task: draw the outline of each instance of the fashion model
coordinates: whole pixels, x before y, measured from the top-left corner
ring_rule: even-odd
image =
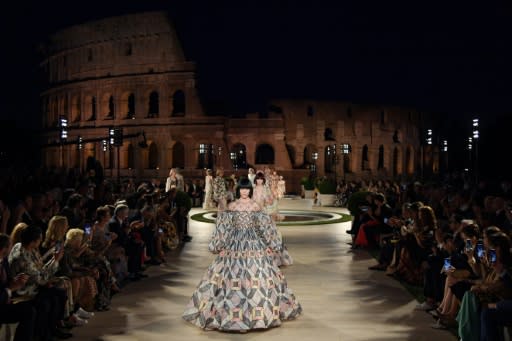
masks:
[[[274,252],[282,249],[282,241],[273,221],[252,198],[252,183],[244,178],[239,183],[237,189],[237,200],[231,203],[226,211],[218,213],[215,230],[209,244],[209,250],[217,255],[204,274],[183,314],[184,319],[206,330],[246,332],[255,329],[264,329],[279,326],[282,321],[296,318],[302,311],[301,306],[288,286],[285,277],[274,261]]]

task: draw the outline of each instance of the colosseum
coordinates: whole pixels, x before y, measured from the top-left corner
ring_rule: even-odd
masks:
[[[44,147],[42,159],[46,166],[84,169],[86,160],[92,156],[102,164],[106,177],[165,178],[170,167],[180,167],[186,177],[201,177],[205,168],[223,167],[228,172],[245,173],[248,167],[259,169],[268,166],[275,169],[287,179],[287,186],[290,191],[297,191],[299,179],[313,171],[318,175],[349,179],[374,177],[393,178],[416,175],[423,171],[436,173],[439,168],[439,151],[432,145],[422,146],[420,130],[428,119],[427,115],[411,108],[356,104],[347,102],[332,102],[312,100],[274,100],[269,103],[269,111],[265,113],[248,113],[242,118],[206,115],[196,90],[195,63],[186,60],[173,26],[165,12],[149,12],[108,18],[70,27],[53,34],[42,46],[43,59],[40,65],[47,85],[41,96]]]

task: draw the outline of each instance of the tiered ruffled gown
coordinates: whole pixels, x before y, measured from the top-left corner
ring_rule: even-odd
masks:
[[[278,201],[273,198],[270,191],[269,187],[265,186],[255,187],[253,195],[253,199],[262,207],[264,212],[268,214],[275,219],[277,219],[279,211],[278,208]],[[284,243],[283,242],[280,249],[274,251],[274,260],[278,266],[288,266],[293,264],[293,260],[288,251]],[[279,235],[279,239],[281,239],[281,235],[279,230],[277,230],[277,234]],[[267,205],[266,202],[270,200],[273,202]]]
[[[224,331],[245,331],[253,329],[263,329],[279,326],[282,320],[294,319],[303,311],[291,290],[287,286],[286,279],[273,260],[273,252],[281,249],[281,239],[270,216],[262,212],[246,211],[226,211],[219,213],[215,231],[209,244],[209,250],[218,254],[203,276],[183,314],[183,318],[201,328],[209,330],[216,329]]]

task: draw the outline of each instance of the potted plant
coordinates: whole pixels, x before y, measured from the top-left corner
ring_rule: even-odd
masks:
[[[320,204],[323,206],[333,206],[336,198],[337,188],[336,183],[330,180],[326,179],[324,179],[317,184],[317,186],[319,194]]]
[[[314,192],[315,186],[314,179],[311,177],[303,177],[301,180],[301,185],[304,199],[313,199],[314,197]]]

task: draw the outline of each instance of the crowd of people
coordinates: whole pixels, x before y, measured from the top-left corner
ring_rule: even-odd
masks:
[[[424,302],[417,305],[416,309],[428,312],[436,319],[431,328],[456,330],[461,340],[502,340],[503,327],[512,322],[510,311],[512,296],[512,262],[510,237],[512,230],[512,188],[510,182],[504,181],[493,189],[485,180],[473,188],[456,177],[441,184],[424,185],[418,182],[412,183],[394,196],[393,204],[389,203],[381,192],[386,187],[360,187],[358,196],[354,195],[347,203],[356,211],[352,227],[348,232],[353,236],[352,248],[380,249],[378,263],[369,270],[385,271],[387,275],[423,288]]]
[[[49,173],[22,179],[14,175],[4,178],[0,186],[3,197],[0,201],[1,226],[0,239],[1,272],[0,277],[0,323],[18,323],[14,340],[18,341],[66,339],[72,337],[71,328],[82,326],[98,312],[109,310],[112,296],[121,291],[126,284],[148,277],[144,272],[147,267],[165,262],[165,252],[191,240],[187,231],[188,213],[192,206],[192,201],[188,194],[171,185],[166,192],[155,182],[143,182],[136,187],[128,180],[116,191],[113,184],[90,175],[81,178],[72,173],[64,174]],[[13,201],[11,195],[23,193],[20,201]]]
[[[4,174],[0,177],[0,269],[0,323],[17,322],[16,340],[48,340],[71,337],[70,328],[84,325],[99,312],[109,309],[112,296],[123,289],[124,284],[145,278],[145,267],[165,262],[165,251],[191,241],[192,237],[188,235],[188,214],[192,206],[218,210],[218,214],[229,210],[236,201],[237,179],[233,176],[225,177],[222,169],[216,169],[216,178],[209,169],[204,179],[185,180],[177,169],[172,169],[164,184],[157,179],[136,184],[131,179],[120,183],[106,181],[93,171],[83,176],[73,171],[61,172],[40,170],[29,173],[20,172]],[[508,180],[493,188],[483,180],[475,187],[459,176],[450,176],[444,182],[430,184],[377,181],[341,182],[338,187],[339,204],[347,205],[354,216],[352,227],[348,232],[353,236],[353,248],[380,248],[379,262],[370,270],[381,270],[392,276],[423,287],[425,299],[416,309],[428,311],[437,319],[434,328],[456,327],[462,340],[499,340],[501,327],[509,322],[512,293],[510,234],[512,230],[512,187]],[[249,170],[247,176],[252,188],[252,200],[270,216],[277,220],[277,202],[285,193],[284,179],[269,168],[262,171]]]

